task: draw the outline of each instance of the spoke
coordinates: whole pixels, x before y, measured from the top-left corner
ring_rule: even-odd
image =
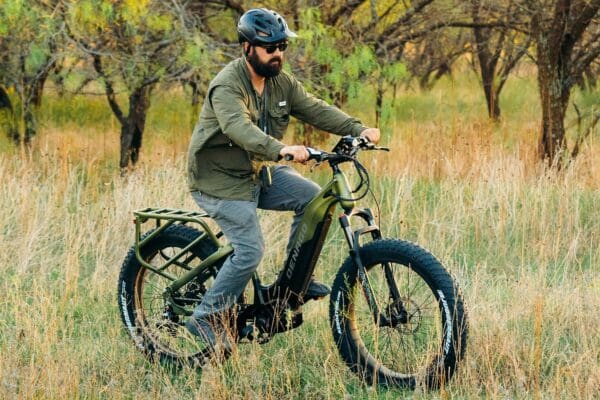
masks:
[[[428,285],[425,284],[424,281],[421,281],[415,285],[418,285],[414,287],[413,288],[409,293],[409,296],[412,297],[415,293],[422,293],[422,289],[417,292],[417,289],[420,289],[424,287],[426,292],[427,292],[431,295],[432,293]]]
[[[150,277],[147,277],[144,281],[144,286],[148,285],[151,286],[151,287],[161,291],[165,289],[164,288],[163,286],[162,288],[153,283],[152,282]]]
[[[415,313],[419,311],[427,310],[431,310],[435,309],[431,306],[427,307],[424,307],[424,305],[433,295],[431,292],[427,297],[421,304],[417,304],[416,307]],[[413,313],[412,313],[411,316],[415,314]]]
[[[384,352],[386,351],[384,350],[388,349],[391,351],[392,343],[391,335],[390,334],[389,329],[386,329],[386,331],[387,331],[385,335],[387,338],[387,343],[384,348],[384,349],[383,348],[384,354],[388,354]],[[381,356],[384,357],[386,356]],[[393,354],[393,351],[392,352]]]
[[[393,276],[386,276],[384,263],[376,264],[382,268],[370,268],[369,278],[375,298],[381,307],[380,313],[392,321],[392,317],[397,300],[401,300],[409,318],[408,322],[404,324],[396,322],[394,326],[378,326],[373,320],[373,314],[367,299],[355,302],[353,308],[356,315],[363,341],[369,352],[384,365],[400,373],[409,374],[421,373],[422,369],[434,358],[440,344],[440,328],[439,307],[435,294],[428,285],[410,265],[404,265],[388,262]],[[391,279],[393,279],[398,289],[400,298],[396,300],[390,287]]]
[[[395,369],[401,368],[399,372],[403,372],[401,363],[399,362],[400,358],[398,356],[399,353],[402,353],[405,358],[407,353],[406,351],[401,351],[400,349],[404,348],[403,343],[404,343],[403,339],[403,335],[394,334],[395,339],[394,342],[392,352],[393,357],[392,360],[394,360],[393,365]],[[396,329],[390,329],[390,334],[389,332],[390,338],[395,330]]]
[[[402,352],[404,356],[404,361],[405,361],[404,365],[407,371],[405,372],[410,373],[409,366],[410,364],[407,356],[408,352],[408,346],[405,340],[405,335],[400,335],[399,337],[401,346],[403,351]]]

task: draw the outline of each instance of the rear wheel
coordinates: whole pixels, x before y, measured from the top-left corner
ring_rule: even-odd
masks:
[[[136,257],[134,246],[129,251],[123,263],[119,279],[118,300],[122,319],[130,335],[138,347],[150,357],[157,357],[162,361],[169,361],[181,364],[202,365],[208,360],[208,352],[205,345],[199,339],[188,332],[185,326],[187,316],[177,312],[164,299],[165,288],[172,283],[170,279],[142,266]],[[160,266],[177,254],[200,235],[199,231],[183,225],[172,225],[141,248],[142,259],[154,266]],[[172,296],[176,305],[190,311],[199,303],[215,278],[221,263],[207,269]],[[215,251],[218,247],[207,237],[188,251],[174,263],[162,271],[172,277],[179,278]],[[152,233],[150,230],[144,237]]]
[[[434,389],[444,384],[452,375],[466,348],[467,324],[462,297],[456,284],[440,263],[428,252],[415,244],[398,240],[379,240],[368,243],[360,249],[360,255],[375,300],[380,312],[374,313],[362,289],[356,266],[351,259],[347,259],[335,279],[330,300],[330,316],[334,338],[342,357],[350,368],[369,383],[413,388],[419,384]]]

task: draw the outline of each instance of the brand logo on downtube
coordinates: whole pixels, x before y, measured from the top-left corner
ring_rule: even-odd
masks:
[[[286,278],[291,279],[293,274],[300,251],[300,249],[304,241],[308,228],[307,224],[302,224],[299,231],[298,238],[296,242],[296,246],[293,249],[291,254],[289,267],[286,272]]]

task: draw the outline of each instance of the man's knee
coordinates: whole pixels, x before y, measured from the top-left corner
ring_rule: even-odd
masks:
[[[264,245],[259,242],[249,243],[235,245],[232,261],[240,271],[246,272],[255,270],[262,259],[264,252]]]

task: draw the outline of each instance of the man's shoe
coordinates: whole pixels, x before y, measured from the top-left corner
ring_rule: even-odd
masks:
[[[186,325],[188,331],[199,338],[206,344],[206,348],[210,351],[211,355],[218,359],[222,359],[228,356],[232,351],[233,347],[232,342],[225,328],[221,326],[215,326],[220,324],[211,323],[208,319],[202,318],[196,318],[192,316],[187,320]]]
[[[304,299],[305,301],[312,300],[317,300],[323,298],[331,293],[331,288],[327,285],[317,281],[313,278],[310,282],[307,289]]]

